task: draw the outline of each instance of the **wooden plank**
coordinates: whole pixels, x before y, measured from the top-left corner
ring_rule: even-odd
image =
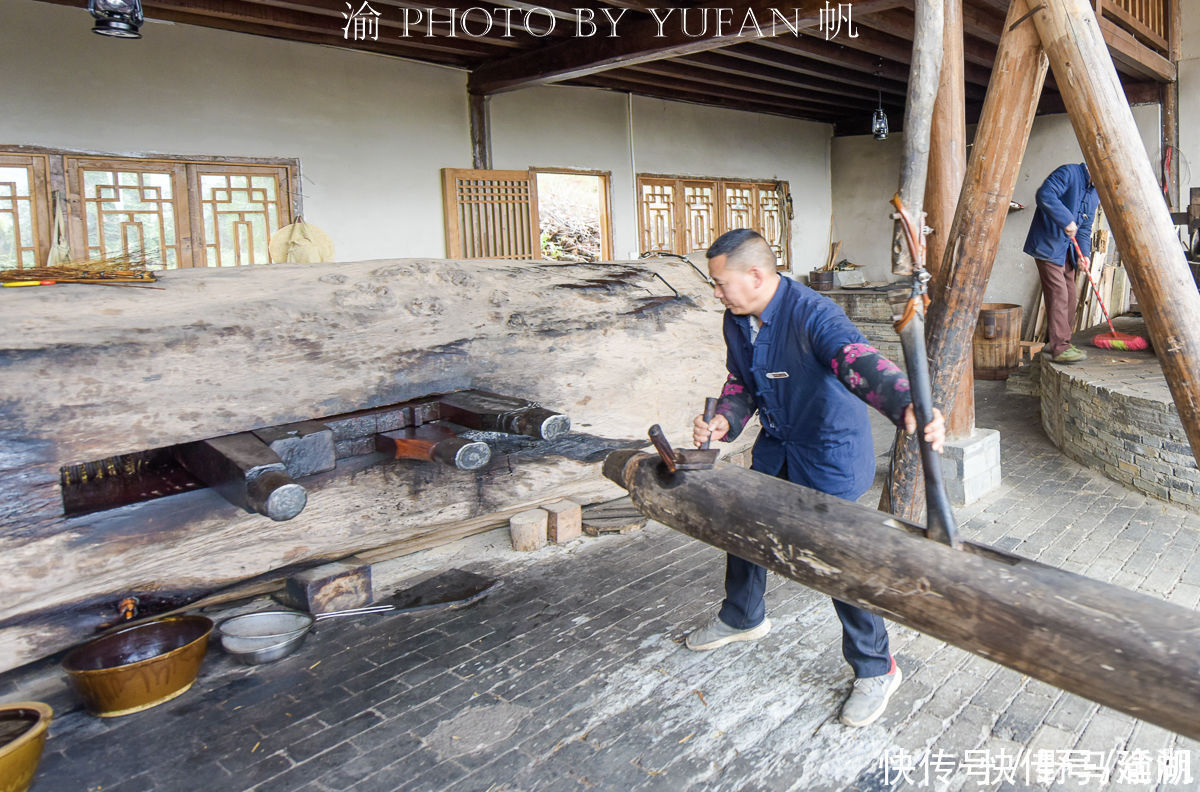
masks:
[[[1129,33],[1107,19],[1100,19],[1099,25],[1113,61],[1119,62],[1126,72],[1161,82],[1173,82],[1177,76],[1177,70],[1173,63],[1139,42]]]
[[[651,18],[641,18],[625,26],[619,38],[594,37],[560,42],[537,50],[489,62],[471,72],[467,89],[473,93],[488,94],[583,77],[617,67],[711,50],[761,37],[751,28],[738,32],[747,12],[753,12],[760,21],[771,20],[776,5],[760,0],[734,10],[714,2],[688,10],[695,14],[728,11],[726,35],[717,37],[715,20],[711,26],[712,34],[690,37],[678,20],[668,20],[671,24]],[[819,11],[825,8],[824,0],[797,0],[787,19],[806,26],[815,26],[819,20]],[[858,0],[854,10],[860,14],[896,7],[904,0]],[[771,32],[770,25],[762,25],[763,36]],[[775,33],[784,34],[788,28],[779,25]],[[683,14],[683,8],[671,8],[670,13]],[[669,13],[667,9],[660,9],[661,14]]]
[[[1200,677],[1194,670],[1200,651],[1200,614],[1177,604],[1068,572],[981,544],[964,542],[959,550],[926,538],[923,527],[774,477],[724,464],[707,471],[666,474],[656,455],[617,451],[605,461],[605,475],[627,488],[640,511],[666,525],[811,588],[1074,693],[1191,738],[1200,737]]]
[[[489,103],[487,97],[474,94],[468,94],[470,129],[473,168],[478,169],[491,169],[491,137]]]
[[[1062,85],[1070,118],[1108,218],[1118,250],[1143,310],[1146,324],[1194,455],[1200,460],[1200,327],[1194,319],[1200,315],[1200,298],[1159,187],[1149,162],[1130,108],[1124,103],[1115,68],[1104,46],[1091,8],[1082,0],[1043,0],[1044,12],[1033,15],[1038,32]],[[1088,79],[1068,80],[1068,75],[1088,75]]]

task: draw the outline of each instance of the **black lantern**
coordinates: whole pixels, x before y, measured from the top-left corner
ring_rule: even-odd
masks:
[[[872,119],[871,128],[873,136],[876,140],[883,140],[887,138],[889,130],[887,117],[881,105],[874,111]]]
[[[139,29],[144,20],[140,0],[89,0],[88,9],[96,21],[93,27],[93,32],[101,35],[124,38],[141,38]]]

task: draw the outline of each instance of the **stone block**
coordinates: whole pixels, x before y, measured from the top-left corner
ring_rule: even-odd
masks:
[[[942,457],[943,474],[949,498],[956,505],[970,505],[1001,484],[1001,473],[999,432],[992,429],[977,428],[969,438],[947,441]]]
[[[535,508],[513,515],[510,519],[510,533],[513,549],[519,551],[530,551],[538,549],[546,544],[549,514],[545,509]]]
[[[547,528],[547,540],[558,545],[581,536],[582,530],[582,507],[573,501],[564,499],[541,507],[548,513]]]

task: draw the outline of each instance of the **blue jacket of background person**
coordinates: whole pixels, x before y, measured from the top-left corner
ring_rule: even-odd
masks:
[[[725,311],[724,324],[728,370],[739,378],[753,398],[762,427],[753,449],[752,469],[777,476],[786,460],[788,480],[852,501],[868,491],[876,469],[867,406],[844,386],[832,371],[831,361],[849,343],[869,343],[837,304],[805,286],[782,275],[778,289],[761,316],[762,323],[756,343],[752,344],[749,318]]]
[[[1062,165],[1050,174],[1036,192],[1037,207],[1025,242],[1024,253],[1063,267],[1069,254],[1074,262],[1074,250],[1064,230],[1073,220],[1077,226],[1076,237],[1084,256],[1090,256],[1092,228],[1099,200],[1095,186],[1091,181],[1086,163]]]

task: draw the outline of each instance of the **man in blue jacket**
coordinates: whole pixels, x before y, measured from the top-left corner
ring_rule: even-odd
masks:
[[[694,442],[735,438],[757,410],[762,428],[753,448],[752,469],[853,501],[870,489],[876,470],[867,403],[912,434],[917,428],[907,379],[896,365],[879,354],[833,301],[777,273],[775,255],[761,235],[748,229],[736,229],[720,236],[706,252],[715,295],[726,307],[724,322],[728,376],[714,419],[706,423],[701,415],[694,419]],[[903,676],[890,652],[886,627],[879,616],[835,599],[834,606],[843,626],[842,653],[855,672],[855,684],[840,713],[843,724],[863,727],[880,717]],[[757,640],[771,630],[765,611],[766,569],[730,554],[727,558],[724,602],[717,616],[685,639],[688,648],[699,651],[715,649],[735,641]],[[938,411],[925,429],[924,436],[940,452],[945,434],[943,415]]]
[[[1077,240],[1084,256],[1090,256],[1092,228],[1099,201],[1098,195],[1085,163],[1062,165],[1048,176],[1036,193],[1036,208],[1023,251],[1036,259],[1045,299],[1049,337],[1046,351],[1055,363],[1074,363],[1086,358],[1087,354],[1070,343],[1071,327],[1075,311],[1078,270],[1072,238]]]

